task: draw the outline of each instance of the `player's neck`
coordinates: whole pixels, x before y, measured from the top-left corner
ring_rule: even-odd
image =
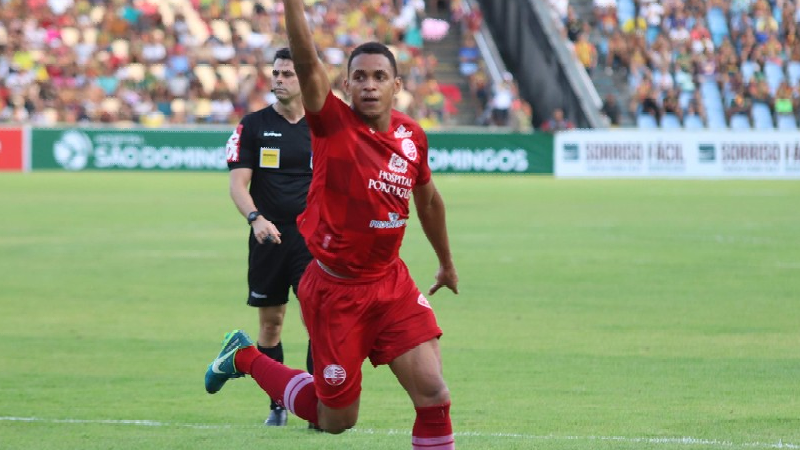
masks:
[[[274,108],[277,113],[285,118],[290,123],[294,124],[300,121],[304,116],[304,109],[301,101],[299,99],[284,103],[279,101],[274,104]]]
[[[388,132],[391,124],[391,112],[384,114],[380,116],[366,116],[361,114],[356,111],[364,123],[369,126],[370,129],[380,132]]]

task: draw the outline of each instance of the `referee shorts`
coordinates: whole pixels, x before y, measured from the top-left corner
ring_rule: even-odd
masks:
[[[293,288],[296,295],[300,279],[312,258],[298,229],[296,224],[276,224],[281,234],[281,244],[275,244],[269,241],[259,244],[251,228],[249,240],[248,284],[249,290],[247,304],[256,307],[277,306],[287,304],[289,297],[289,288]]]

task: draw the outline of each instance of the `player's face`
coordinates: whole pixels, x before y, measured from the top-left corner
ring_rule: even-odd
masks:
[[[286,102],[290,101],[299,96],[301,92],[299,82],[294,68],[294,64],[292,60],[282,59],[276,59],[273,65],[272,76],[272,80],[273,92],[279,101]]]
[[[355,111],[367,118],[378,118],[390,114],[394,96],[399,90],[401,86],[400,80],[396,75],[388,58],[380,54],[359,54],[351,61],[349,77],[345,82],[345,88],[349,92]]]

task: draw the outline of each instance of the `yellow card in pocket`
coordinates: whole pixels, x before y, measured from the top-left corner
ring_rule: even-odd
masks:
[[[262,147],[260,151],[260,168],[279,168],[280,164],[280,149],[276,148],[270,148]]]

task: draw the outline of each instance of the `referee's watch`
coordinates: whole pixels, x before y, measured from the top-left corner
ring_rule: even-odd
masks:
[[[248,214],[247,219],[248,225],[252,225],[252,222],[256,220],[257,218],[258,217],[262,215],[259,211],[255,210],[257,211],[253,211]]]

